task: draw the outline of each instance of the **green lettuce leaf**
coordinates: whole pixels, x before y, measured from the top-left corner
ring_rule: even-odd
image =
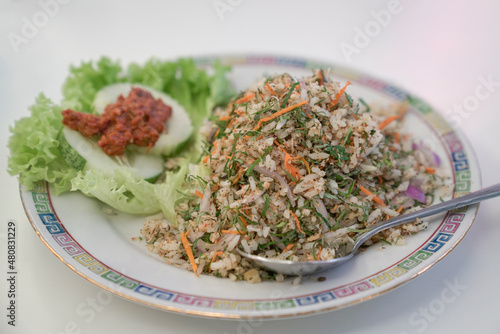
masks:
[[[19,175],[19,182],[28,189],[32,189],[38,181],[45,180],[53,185],[55,194],[59,194],[71,190],[71,180],[76,176],[77,171],[67,164],[60,154],[59,148],[58,135],[63,126],[62,123],[61,107],[52,103],[49,99],[41,93],[36,99],[35,104],[30,108],[31,112],[31,117],[22,118],[15,122],[14,126],[10,128],[11,136],[8,141],[8,145],[11,154],[8,160],[8,172],[12,175]]]
[[[86,195],[95,197],[108,205],[121,212],[131,214],[152,214],[161,211],[158,199],[154,196],[150,196],[154,191],[155,185],[150,183],[139,177],[135,176],[127,169],[116,169],[112,172],[93,169],[83,172],[79,172],[71,181],[73,191],[78,190]]]
[[[167,219],[174,227],[178,227],[177,216],[175,209],[176,203],[184,196],[181,192],[188,169],[188,161],[185,160],[178,171],[174,172],[167,172],[165,182],[159,184],[155,184],[154,191],[155,197],[158,199],[161,210]]]
[[[182,189],[186,174],[188,170],[188,164],[186,160],[178,171],[174,172],[167,172],[164,183],[152,184],[133,174],[128,169],[117,169],[113,171],[89,170],[84,172],[80,172],[71,181],[73,191],[78,190],[88,196],[96,198],[117,210],[124,213],[133,214],[153,214],[162,211],[165,217],[170,221],[173,226],[177,227],[177,219],[175,209],[175,205],[184,195],[177,190]]]
[[[121,66],[118,62],[114,62],[106,57],[102,57],[98,62],[82,62],[79,67],[71,66],[70,73],[63,86],[63,93],[64,99],[62,103],[64,108],[68,108],[83,112],[93,112],[94,108],[93,103],[96,93],[104,87],[111,84],[125,81],[124,74]]]
[[[207,110],[210,111],[207,117],[210,116],[210,112],[217,106],[219,106],[227,104],[231,98],[235,96],[236,92],[231,88],[231,84],[226,74],[231,70],[230,66],[225,66],[216,61],[214,64],[214,73],[211,84],[211,92],[210,97],[208,100],[208,106]]]

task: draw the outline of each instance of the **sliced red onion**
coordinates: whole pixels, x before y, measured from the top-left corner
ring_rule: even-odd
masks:
[[[312,198],[312,202],[316,210],[325,220],[329,222],[330,221],[330,217],[326,208],[322,200],[318,198]],[[322,228],[323,232],[325,232],[329,229],[325,222],[322,222]]]
[[[421,141],[417,144],[418,143],[412,143],[412,149],[421,152],[432,167],[440,167],[441,163],[441,160],[439,156],[434,151],[429,148]]]
[[[439,156],[434,152],[432,152],[434,159],[434,160],[436,167],[440,167],[441,163],[441,160]]]
[[[237,245],[239,241],[241,236],[239,235],[234,235],[236,236],[227,243],[228,245],[227,250],[232,252]]]
[[[426,202],[425,194],[421,188],[415,185],[409,185],[408,188],[405,193],[411,198],[420,202],[421,203],[425,204]]]
[[[253,167],[255,171],[273,178],[277,179],[283,188],[284,187],[287,191],[287,195],[289,199],[292,206],[295,206],[295,200],[294,200],[292,191],[290,187],[284,178],[276,172],[270,170],[266,168],[257,165]]]

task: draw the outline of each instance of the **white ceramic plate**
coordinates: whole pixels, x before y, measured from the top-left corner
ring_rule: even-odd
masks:
[[[432,219],[427,230],[407,238],[406,246],[371,247],[350,262],[329,272],[303,278],[301,284],[293,285],[291,278],[282,282],[267,282],[252,285],[245,282],[232,282],[226,279],[205,276],[197,277],[190,272],[168,265],[146,251],[143,245],[133,241],[142,227],[142,218],[120,214],[113,216],[103,214],[100,203],[75,192],[54,197],[44,182],[34,191],[21,191],[21,197],[27,214],[34,228],[46,246],[73,271],[102,288],[123,297],[155,308],[187,314],[221,318],[279,318],[314,314],[355,304],[390,291],[423,273],[449,253],[465,235],[476,217],[477,206],[446,213]],[[197,60],[200,66],[207,67],[217,58],[234,68],[230,76],[236,88],[243,90],[263,75],[287,72],[293,75],[309,75],[312,68],[331,68],[335,76],[342,82],[349,80],[354,84],[347,91],[354,96],[363,96],[365,100],[386,103],[408,100],[411,104],[406,117],[406,125],[416,138],[420,138],[439,154],[455,185],[454,196],[459,196],[480,188],[479,170],[471,148],[461,133],[453,129],[426,103],[402,90],[368,76],[332,65],[293,58],[269,56],[235,56],[231,57],[209,57]]]

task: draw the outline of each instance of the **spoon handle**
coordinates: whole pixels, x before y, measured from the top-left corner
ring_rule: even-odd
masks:
[[[354,252],[366,241],[371,238],[375,234],[389,228],[413,221],[417,218],[423,218],[443,212],[474,204],[500,195],[500,183],[463,196],[462,196],[413,212],[392,218],[375,224],[369,227],[370,231],[364,233],[361,237],[357,239],[352,252]]]

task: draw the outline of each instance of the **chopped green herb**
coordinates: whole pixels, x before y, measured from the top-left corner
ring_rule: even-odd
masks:
[[[358,100],[362,103],[360,104],[363,104],[366,109],[365,112],[370,112],[370,108],[368,104],[364,101],[365,100],[361,98]]]
[[[286,104],[292,93],[296,87],[296,86],[300,84],[300,82],[296,82],[292,84],[290,88],[281,105],[281,108],[283,108],[287,105]]]
[[[350,140],[353,133],[352,129],[350,128],[349,128],[346,136],[345,137],[343,145],[346,146],[344,145],[348,145],[350,144]]]
[[[267,194],[263,194],[265,195],[263,196],[265,201],[264,206],[262,210],[261,215],[264,219],[265,217],[265,215],[269,207],[270,202],[270,198]]]

